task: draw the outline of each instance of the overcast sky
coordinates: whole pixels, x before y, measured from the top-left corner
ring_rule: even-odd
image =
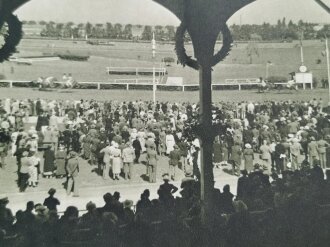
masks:
[[[31,0],[27,4],[22,7],[16,12],[21,20],[41,20],[61,22],[65,22],[72,21],[76,23],[84,22],[103,23],[107,22],[127,24],[128,23],[136,24],[165,25],[178,25],[179,23],[175,16],[168,11],[151,0]],[[242,9],[238,12],[230,19],[230,23],[235,23],[239,24],[241,19],[243,24],[246,23],[250,24],[253,23],[259,24],[265,22],[275,23],[280,18],[286,17],[287,20],[291,19],[296,22],[301,19],[305,21],[321,23],[330,23],[330,15],[312,0],[257,0],[257,1]],[[330,6],[330,0],[322,0],[326,3]]]

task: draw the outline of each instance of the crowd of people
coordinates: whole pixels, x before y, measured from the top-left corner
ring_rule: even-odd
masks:
[[[199,180],[200,156],[200,145],[195,128],[198,123],[199,105],[194,103],[179,103],[159,102],[155,104],[146,101],[124,102],[109,101],[103,102],[82,100],[78,101],[32,100],[17,100],[5,99],[0,102],[0,146],[1,168],[6,167],[6,157],[9,153],[17,159],[18,184],[21,192],[25,191],[27,185],[36,187],[40,173],[49,178],[53,176],[60,177],[67,176],[69,180],[78,180],[79,166],[79,156],[98,168],[98,173],[105,179],[120,180],[121,176],[125,179],[131,179],[134,164],[139,163],[141,154],[146,153],[146,166],[147,176],[150,182],[156,182],[159,156],[168,156],[168,171],[171,179],[176,180],[178,166],[185,172],[192,170],[195,177]],[[249,174],[257,162],[273,173],[281,174],[285,171],[300,169],[304,160],[312,166],[318,163],[324,170],[330,161],[327,150],[330,137],[329,107],[324,107],[322,100],[314,99],[308,102],[251,102],[229,103],[223,102],[215,103],[213,107],[213,121],[215,125],[214,163],[217,168],[223,164],[231,164],[233,174],[238,175],[243,167]],[[30,118],[36,116],[38,120],[31,124]]]
[[[21,211],[16,216],[16,222],[6,205],[9,201],[5,198],[0,201],[0,222],[8,222],[1,225],[5,233],[12,231],[19,236],[22,245],[35,241],[42,246],[57,246],[59,241],[73,241],[86,238],[90,241],[98,241],[105,246],[199,246],[221,246],[223,242],[230,246],[304,246],[309,237],[309,246],[321,246],[329,238],[327,225],[328,215],[319,215],[323,209],[320,205],[329,203],[329,176],[324,180],[324,170],[329,167],[330,109],[324,106],[322,100],[315,99],[303,102],[284,101],[250,102],[229,103],[225,102],[214,103],[212,111],[215,130],[213,160],[215,168],[230,163],[233,174],[239,175],[236,197],[231,193],[228,185],[223,188],[223,193],[214,188],[212,207],[214,213],[212,229],[212,239],[216,238],[216,244],[202,245],[199,233],[200,202],[199,198],[200,162],[200,147],[197,130],[199,105],[194,103],[149,102],[145,101],[123,102],[110,101],[104,102],[92,101],[12,100],[1,100],[0,119],[0,147],[1,167],[5,168],[7,154],[17,157],[19,191],[24,191],[28,185],[37,186],[39,172],[47,176],[67,176],[67,192],[79,197],[79,170],[80,156],[99,168],[101,178],[118,180],[122,174],[125,179],[130,179],[134,163],[140,162],[140,154],[145,153],[148,178],[150,182],[156,182],[159,156],[168,156],[168,173],[164,177],[164,183],[158,191],[159,199],[150,200],[147,190],[142,195],[134,213],[131,202],[120,203],[118,195],[105,194],[105,207],[99,209],[91,202],[86,205],[88,212],[79,218],[77,208],[69,206],[60,220],[54,208],[48,211],[41,205],[35,208],[37,215],[31,216],[34,208],[30,202],[25,217]],[[171,193],[177,190],[169,181],[176,180],[178,166],[184,171],[186,176],[181,185],[181,197],[175,199]],[[36,124],[26,130],[30,116],[37,116]],[[41,234],[32,233],[34,228],[43,229]],[[38,171],[42,157],[44,162],[42,171]],[[31,223],[32,218],[40,219]],[[286,238],[286,244],[280,241]]]

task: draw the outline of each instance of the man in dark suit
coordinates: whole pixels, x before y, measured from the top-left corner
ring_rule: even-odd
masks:
[[[171,179],[174,180],[176,179],[176,170],[178,166],[181,159],[181,152],[178,146],[176,145],[174,145],[174,150],[171,151],[169,155],[169,174]]]
[[[141,154],[142,147],[141,146],[140,140],[139,142],[138,137],[136,137],[136,138],[133,142],[133,146],[135,153],[135,158],[134,162],[137,163],[139,163],[139,159]]]

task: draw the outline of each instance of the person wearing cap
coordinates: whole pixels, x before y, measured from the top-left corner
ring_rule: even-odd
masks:
[[[245,148],[243,152],[244,164],[245,169],[248,173],[252,171],[253,169],[254,153],[254,152],[251,145],[248,143],[246,143],[245,146]]]
[[[50,211],[57,211],[57,206],[60,205],[60,201],[56,198],[54,196],[56,192],[57,191],[53,188],[52,188],[48,191],[49,197],[47,197],[44,201],[43,205],[47,207]]]
[[[176,180],[176,177],[177,171],[176,171],[181,159],[181,152],[178,146],[176,145],[173,146],[174,150],[172,150],[169,154],[169,173],[170,177],[172,180]]]
[[[123,166],[125,180],[130,179],[132,179],[133,175],[133,165],[135,154],[134,155],[134,150],[132,146],[131,142],[127,142],[122,152]]]
[[[67,167],[66,165],[68,179],[67,182],[67,195],[70,195],[73,189],[73,195],[74,197],[78,197],[79,195],[79,160],[78,160],[76,152],[72,151],[69,154],[69,158],[67,162]]]
[[[314,163],[315,160],[319,160],[318,147],[318,145],[316,141],[314,136],[310,136],[309,141],[310,139],[310,141],[307,146],[308,150],[308,160],[310,164],[311,168],[313,167]]]
[[[149,149],[148,147],[146,159],[147,159],[147,175],[149,178],[149,182],[151,183],[155,183],[156,181],[157,168],[158,158],[159,160],[155,145],[150,147]]]
[[[15,218],[12,213],[12,211],[8,208],[6,207],[9,202],[8,197],[0,197],[0,230],[4,230],[9,233],[12,228],[12,225],[15,219]],[[0,243],[1,245],[1,241]]]

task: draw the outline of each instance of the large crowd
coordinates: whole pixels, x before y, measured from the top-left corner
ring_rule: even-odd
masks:
[[[0,146],[1,166],[5,167],[7,154],[16,155],[18,170],[18,186],[22,193],[29,186],[37,186],[40,173],[46,177],[57,176],[67,176],[67,193],[79,196],[79,156],[98,167],[100,176],[106,179],[130,179],[133,165],[139,162],[141,154],[146,153],[147,174],[150,182],[155,182],[159,156],[168,156],[168,174],[164,174],[164,183],[158,190],[159,199],[150,200],[147,190],[142,195],[134,213],[131,201],[119,202],[119,195],[104,194],[105,206],[99,209],[91,202],[86,205],[87,213],[79,217],[77,208],[70,206],[59,220],[56,209],[40,205],[35,206],[30,201],[26,211],[16,213],[16,221],[7,206],[7,198],[0,201],[0,220],[4,238],[11,235],[16,236],[13,241],[24,246],[57,246],[59,242],[74,241],[97,241],[100,246],[185,246],[244,246],[324,246],[329,237],[328,214],[321,214],[326,207],[319,206],[330,202],[329,181],[324,179],[324,170],[329,167],[330,107],[325,107],[321,99],[302,102],[287,101],[279,102],[242,102],[238,103],[218,102],[213,105],[213,121],[216,126],[213,159],[215,168],[227,163],[231,165],[233,174],[239,175],[236,197],[230,192],[229,186],[225,186],[221,192],[215,188],[212,205],[214,213],[211,239],[201,239],[199,224],[200,209],[199,198],[200,160],[200,145],[195,132],[195,127],[199,117],[199,105],[192,103],[149,102],[145,101],[123,102],[110,101],[106,102],[91,101],[11,100],[1,100],[0,119]],[[168,181],[177,179],[177,171],[180,167],[187,176],[182,182],[181,198],[174,198],[172,193],[178,189]],[[37,116],[36,124],[26,130],[26,123],[31,116]],[[40,166],[40,159],[44,159],[42,170]],[[216,242],[203,244],[207,240]]]

